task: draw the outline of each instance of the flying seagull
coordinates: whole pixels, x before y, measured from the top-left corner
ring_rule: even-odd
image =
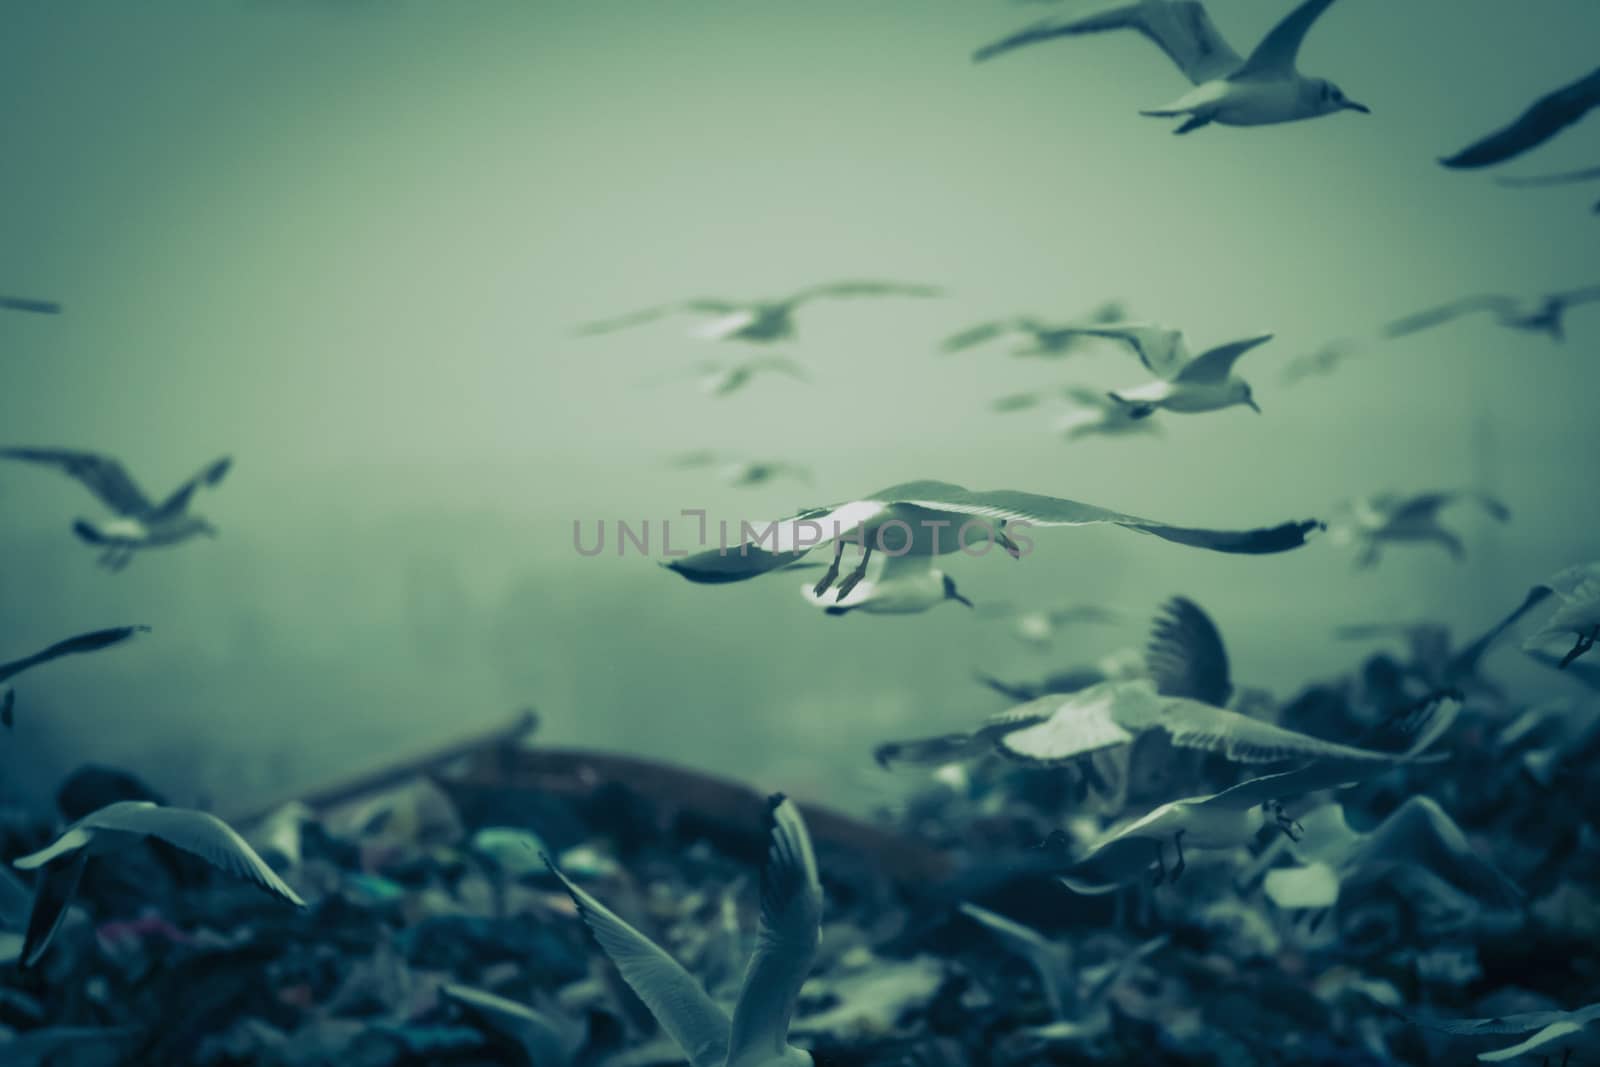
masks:
[[[697,299],[645,309],[614,318],[581,325],[576,332],[586,335],[605,333],[642,324],[676,313],[687,313],[711,318],[694,336],[708,340],[736,340],[754,343],[768,343],[790,339],[795,335],[794,312],[803,304],[817,299],[834,298],[899,296],[927,298],[942,296],[944,290],[933,286],[884,281],[842,281],[813,286],[786,297],[771,300],[735,301],[716,299]]]
[[[882,554],[874,560],[865,577],[842,597],[831,597],[816,591],[811,582],[801,587],[806,599],[829,615],[842,615],[852,611],[874,614],[906,614],[922,612],[948,601],[954,601],[971,608],[972,602],[957,591],[956,583],[947,573],[932,565],[933,556],[899,555]]]
[[[761,873],[761,909],[758,939],[731,1018],[678,962],[548,863],[575,902],[582,917],[630,987],[685,1054],[692,1067],[811,1067],[812,1055],[788,1044],[788,1030],[800,990],[812,965],[820,937],[822,895],[813,847],[797,808],[780,794],[768,799],[769,845]]]
[[[1600,104],[1600,67],[1587,75],[1540,98],[1512,123],[1452,155],[1440,160],[1442,165],[1456,169],[1476,168],[1496,164],[1523,154],[1550,139]]]
[[[43,314],[59,314],[62,310],[61,304],[55,302],[10,296],[0,296],[0,308],[11,310]]]
[[[1592,648],[1600,637],[1600,561],[1568,567],[1554,576],[1544,584],[1557,595],[1561,601],[1544,626],[1525,640],[1524,649],[1536,650],[1551,640],[1576,637],[1576,642],[1557,665],[1563,670]]]
[[[1079,386],[1072,386],[1054,390],[1036,390],[1010,394],[992,401],[990,409],[1003,414],[1036,407],[1047,397],[1058,394],[1069,402],[1069,408],[1053,419],[1050,428],[1052,433],[1070,442],[1097,435],[1118,436],[1134,434],[1160,436],[1163,431],[1158,423],[1135,414],[1136,409],[1128,404],[1116,401],[1101,391]]]
[[[1129,407],[1132,418],[1144,418],[1159,408],[1182,413],[1201,413],[1243,404],[1260,414],[1249,384],[1232,371],[1238,358],[1272,338],[1268,333],[1223,344],[1191,357],[1181,332],[1147,324],[1126,324],[1103,328],[1106,336],[1116,337],[1129,345],[1156,380],[1132,388],[1115,390],[1108,395],[1114,400]]]
[[[1011,952],[1028,963],[1038,979],[1041,992],[1053,1019],[1065,1019],[1075,1004],[1075,976],[1071,949],[1067,943],[1052,941],[1030,927],[968,902],[960,905],[961,913],[986,929]]]
[[[207,520],[189,513],[190,500],[198,488],[218,486],[230,469],[232,461],[228,456],[213,461],[158,503],[152,503],[118,460],[104,455],[80,451],[23,447],[0,449],[0,457],[52,467],[80,482],[119,518],[103,523],[79,518],[72,526],[79,539],[103,549],[99,562],[115,572],[128,564],[137,550],[177,545],[200,535],[215,537],[218,531]]]
[[[1113,524],[1197,548],[1236,554],[1271,554],[1301,547],[1309,533],[1323,525],[1314,519],[1251,530],[1220,530],[1181,527],[1066,499],[1009,490],[974,491],[949,483],[929,480],[903,483],[856,500],[812,509],[757,527],[742,522],[739,543],[710,549],[664,564],[688,580],[703,583],[724,583],[749,579],[793,563],[815,547],[834,541],[833,561],[814,591],[820,596],[837,580],[845,541],[859,545],[863,556],[857,568],[840,584],[836,596],[841,601],[865,576],[874,549],[893,555],[942,555],[960,550],[980,556],[996,545],[1018,559],[1030,549],[1008,534],[1025,528]]]
[[[717,467],[717,476],[726,486],[737,488],[755,487],[787,476],[810,485],[812,478],[810,470],[804,466],[777,460],[760,460],[731,457],[712,451],[700,451],[683,454],[674,458],[669,465],[678,469],[701,469],[709,467]]]
[[[102,808],[70,825],[50,846],[16,860],[13,865],[22,870],[43,869],[28,924],[22,959],[25,966],[33,966],[41,957],[63,919],[90,860],[104,858],[134,842],[152,838],[199,857],[227,873],[248,880],[281,899],[303,908],[304,902],[230,826],[207,812],[162,806],[146,801],[120,801]]]
[[[1305,34],[1334,0],[1306,0],[1282,19],[1262,40],[1247,58],[1241,58],[1216,29],[1204,5],[1196,0],[1118,0],[1091,13],[1040,22],[974,52],[974,61],[982,61],[1014,49],[1055,38],[1133,29],[1159,47],[1196,88],[1168,105],[1140,111],[1145,116],[1186,118],[1173,132],[1183,134],[1215,122],[1223,125],[1252,126],[1296,121],[1349,109],[1368,114],[1370,109],[1347,98],[1332,81],[1304,76],[1295,66]]]
[[[1479,1036],[1517,1034],[1538,1031],[1524,1041],[1506,1048],[1479,1053],[1477,1059],[1487,1062],[1506,1062],[1531,1053],[1554,1041],[1575,1034],[1600,1019],[1600,1002],[1572,1011],[1539,1011],[1476,1019],[1451,1019],[1434,1017],[1406,1016],[1413,1023],[1442,1032],[1464,1036]]]
[[[17,675],[60,657],[97,651],[122,642],[138,633],[150,631],[148,626],[136,625],[108,629],[82,634],[56,643],[34,654],[6,663],[0,663],[0,684]],[[13,724],[15,692],[8,689],[0,698],[0,724],[8,728]]]
[[[1078,330],[1082,326],[1119,322],[1126,319],[1126,310],[1120,303],[1108,302],[1098,307],[1080,320],[1061,325],[1052,325],[1034,317],[1022,316],[985,322],[968,328],[946,338],[939,348],[946,353],[963,351],[1001,339],[1009,339],[1015,343],[1011,354],[1020,357],[1057,357],[1067,355],[1081,347],[1089,339]]]
[[[1548,335],[1553,341],[1565,340],[1565,315],[1571,308],[1600,300],[1600,284],[1570,290],[1554,292],[1528,299],[1502,294],[1485,294],[1470,296],[1407,316],[1387,324],[1382,331],[1385,337],[1398,338],[1440,325],[1471,314],[1486,313],[1504,328]]]
[[[1501,523],[1510,520],[1510,512],[1504,503],[1491,495],[1474,491],[1443,490],[1411,494],[1379,493],[1357,501],[1347,507],[1345,516],[1332,526],[1333,543],[1344,545],[1359,542],[1361,549],[1356,561],[1357,567],[1366,568],[1377,564],[1383,545],[1404,542],[1442,544],[1457,561],[1464,559],[1465,549],[1460,537],[1439,523],[1440,512],[1446,507],[1461,500],[1475,501],[1490,516]]]

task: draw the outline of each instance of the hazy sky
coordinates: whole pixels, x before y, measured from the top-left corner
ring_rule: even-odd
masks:
[[[224,536],[101,574],[67,525],[96,505],[66,480],[18,466],[0,471],[0,658],[89,627],[143,620],[157,629],[139,645],[30,676],[0,771],[28,786],[81,757],[122,760],[160,782],[272,789],[539,706],[552,741],[613,745],[723,768],[794,790],[868,772],[865,748],[878,734],[961,723],[993,706],[966,678],[973,667],[1035,675],[1136,640],[1159,599],[1183,591],[1210,607],[1232,642],[1237,675],[1284,691],[1355,656],[1328,636],[1338,622],[1437,615],[1470,632],[1556,567],[1595,556],[1593,370],[1600,308],[1574,312],[1566,346],[1466,321],[1377,350],[1328,378],[1282,387],[1280,367],[1326,340],[1471,291],[1535,292],[1600,281],[1593,189],[1509,190],[1434,162],[1594,66],[1600,10],[1591,0],[1343,0],[1314,27],[1300,61],[1374,110],[1267,129],[1208,128],[1180,139],[1138,113],[1187,87],[1157,50],[1132,35],[1057,42],[974,67],[968,53],[1050,9],[966,0],[614,3],[2,0],[0,292],[62,300],[61,318],[0,313],[0,440],[112,450],[158,493],[224,452],[238,461],[225,486],[198,502]],[[1403,550],[1367,574],[1327,543],[1264,560],[1201,553],[1113,530],[1047,532],[1027,561],[958,559],[949,566],[974,600],[1116,600],[1134,619],[1039,657],[952,605],[913,619],[824,618],[806,609],[789,577],[726,588],[692,587],[641,559],[575,557],[572,520],[661,519],[689,506],[757,519],[920,477],[1065,495],[1187,525],[1249,526],[1324,514],[1335,501],[1368,491],[1487,483],[1516,512],[1505,529],[1462,510],[1469,561]],[[1043,432],[1052,412],[991,415],[990,398],[1042,383],[1132,384],[1140,368],[1112,349],[1034,365],[996,349],[937,356],[944,334],[997,313],[1071,316],[1112,297],[1207,344],[1270,329],[1277,339],[1240,363],[1264,410],[1166,419],[1166,438],[1061,443]],[[808,305],[789,353],[813,368],[814,385],[773,378],[726,399],[644,382],[735,349],[693,341],[676,320],[600,337],[573,337],[574,323],[686,296],[763,296],[854,275],[942,284],[949,297]],[[817,483],[730,491],[661,459],[697,447],[806,461]],[[1539,173],[1595,164],[1600,120],[1593,119],[1500,173]],[[1212,0],[1215,22],[1244,51],[1290,6],[1279,0]]]

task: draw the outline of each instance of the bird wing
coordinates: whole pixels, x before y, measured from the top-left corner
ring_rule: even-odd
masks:
[[[1561,1011],[1537,1011],[1482,1018],[1445,1018],[1432,1016],[1410,1015],[1404,1016],[1412,1023],[1445,1033],[1468,1036],[1524,1033],[1541,1029],[1554,1023],[1566,1020],[1572,1013]]]
[[[1015,326],[1011,321],[997,320],[976,325],[948,336],[939,344],[942,352],[959,352],[986,343],[1014,330]]]
[[[232,457],[222,457],[210,463],[177,488],[151,513],[150,518],[156,520],[175,518],[185,512],[194,493],[200,487],[214,487],[222,481],[231,468]]]
[[[1297,759],[1326,758],[1355,761],[1392,762],[1401,758],[1395,754],[1376,752],[1313,737],[1222,708],[1183,698],[1163,698],[1153,701],[1128,701],[1113,710],[1117,724],[1136,734],[1153,728],[1165,731],[1175,746],[1216,752],[1235,762],[1268,763]]]
[[[111,510],[124,517],[140,517],[151,509],[150,502],[119,461],[109,457],[87,452],[58,449],[26,448],[0,449],[0,457],[54,467],[82,484]]]
[[[88,857],[81,853],[69,862],[46,867],[35,890],[24,939],[20,960],[25,967],[32,967],[42,956],[64,919],[81,880]]]
[[[1544,584],[1564,600],[1589,599],[1600,597],[1600,562],[1591,562],[1566,568],[1552,576]]]
[[[1515,1045],[1502,1049],[1480,1053],[1478,1059],[1485,1062],[1504,1062],[1521,1057],[1555,1040],[1581,1031],[1585,1025],[1569,1017],[1549,1024],[1525,1040]]]
[[[8,296],[0,296],[0,308],[42,314],[59,314],[62,309],[60,304],[56,302]]]
[[[1156,619],[1145,653],[1146,668],[1160,695],[1186,697],[1219,706],[1225,705],[1233,693],[1228,658],[1220,633],[1208,615],[1191,600],[1178,596],[1168,601]]]
[[[232,827],[212,814],[195,810],[161,806],[138,801],[113,803],[85,817],[79,824],[88,831],[107,830],[146,835],[201,858],[227,873],[250,881],[274,895],[299,907],[306,907],[304,902]]]
[[[1445,669],[1445,680],[1452,680],[1475,672],[1483,656],[1499,637],[1531,610],[1554,593],[1544,585],[1531,588],[1520,605],[1492,627],[1452,656]]]
[[[1501,313],[1514,308],[1515,302],[1511,297],[1497,294],[1480,294],[1466,297],[1394,320],[1382,327],[1381,332],[1384,337],[1393,338],[1404,336],[1439,325],[1465,315],[1482,311]]]
[[[1245,353],[1271,339],[1273,335],[1264,334],[1215,347],[1183,364],[1172,376],[1172,381],[1199,385],[1224,383],[1231,374],[1234,364]]]
[[[124,641],[138,633],[150,631],[148,626],[137,625],[100,630],[83,634],[58,642],[43,650],[27,657],[0,665],[0,683],[29,669],[63,656],[86,653],[106,648]]]
[[[1589,74],[1538,99],[1513,122],[1450,156],[1439,160],[1444,166],[1457,169],[1483,167],[1515,157],[1539,145],[1582,117],[1592,108],[1600,104],[1600,67]]]
[[[728,1057],[730,1018],[676,960],[570,880],[546,857],[547,867],[564,886],[601,947],[662,1028],[688,1056],[693,1067],[723,1067]]]
[[[941,765],[978,756],[992,749],[998,739],[1013,731],[1045,722],[1059,703],[1059,698],[1047,696],[1028,701],[988,717],[975,731],[937,735],[933,737],[887,742],[874,748],[874,760],[886,769],[897,762],[919,765]]]
[[[815,856],[806,828],[795,805],[780,794],[768,799],[769,845],[761,876],[761,910],[757,941],[732,1018],[728,1050],[729,1062],[753,1059],[762,1052],[778,1059],[787,1045],[788,1027],[800,990],[810,970],[820,938],[822,895]]]
[[[1227,75],[1240,66],[1241,58],[1218,32],[1203,4],[1195,0],[1137,0],[1102,6],[1096,11],[1063,19],[1044,20],[974,52],[973,61],[983,61],[1013,49],[1059,37],[1083,35],[1126,29],[1137,31],[1160,48],[1194,85]]]
[[[1078,326],[1067,328],[1075,335],[1104,338],[1123,342],[1134,352],[1148,371],[1158,377],[1167,378],[1177,371],[1184,361],[1185,346],[1181,332],[1150,323],[1121,322]]]
[[[871,495],[874,501],[910,504],[930,509],[1043,527],[1113,524],[1147,533],[1175,543],[1227,553],[1271,554],[1303,546],[1307,533],[1322,526],[1316,519],[1285,523],[1275,527],[1236,531],[1182,527],[1121,513],[1067,499],[1009,490],[972,491],[954,484],[935,481],[919,481],[894,486]]]
[[[1573,171],[1543,175],[1521,176],[1501,176],[1496,178],[1497,184],[1507,187],[1540,187],[1571,184],[1600,180],[1600,166]]]
[[[1600,285],[1592,285],[1552,294],[1551,298],[1564,307],[1569,307],[1585,303],[1600,301]]]
[[[3,865],[0,865],[0,930],[10,930],[22,928],[26,922],[32,906],[32,895],[24,884]]]
[[[1054,708],[1049,717],[1032,725],[1010,729],[996,740],[996,747],[1005,754],[1021,761],[1048,765],[1074,761],[1091,753],[1131,742],[1136,735],[1118,723],[1115,709],[1130,702],[1155,700],[1154,694],[1147,685],[1103,683],[1073,694],[1047,696],[1022,707],[1035,707],[1043,703]]]
[[[928,285],[878,280],[845,280],[816,285],[800,291],[784,302],[790,309],[804,302],[821,298],[842,298],[888,296],[901,296],[930,298],[944,295],[943,288]]]
[[[575,331],[578,335],[590,335],[606,333],[646,323],[679,312],[687,311],[724,314],[741,310],[744,305],[719,299],[696,299],[647,308],[611,318],[589,322],[578,326]]]
[[[1231,78],[1240,79],[1249,77],[1266,78],[1291,76],[1295,71],[1297,56],[1305,36],[1313,24],[1333,2],[1333,0],[1305,0],[1269,31]]]
[[[1337,902],[1340,886],[1338,874],[1333,868],[1323,862],[1314,862],[1303,866],[1275,868],[1267,873],[1263,883],[1263,893],[1280,909],[1306,909],[1330,907]]]
[[[1009,413],[1032,408],[1037,406],[1041,399],[1041,391],[1031,391],[1011,394],[1000,397],[991,402],[990,409],[998,413]]]
[[[444,998],[462,1006],[488,1026],[521,1044],[535,1065],[566,1063],[567,1038],[558,1024],[544,1014],[522,1003],[473,987],[452,983],[444,983],[439,991]]]
[[[1418,863],[1491,907],[1504,910],[1514,909],[1520,905],[1524,894],[1506,875],[1477,855],[1459,827],[1435,801],[1424,795],[1413,795],[1361,841],[1350,861],[1356,866],[1379,862]]]

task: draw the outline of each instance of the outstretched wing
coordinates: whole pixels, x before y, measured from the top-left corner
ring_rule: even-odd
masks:
[[[1049,717],[1032,725],[1008,731],[997,739],[996,746],[1003,754],[1025,762],[1048,765],[1072,762],[1092,753],[1131,742],[1137,734],[1119,723],[1117,712],[1133,703],[1151,703],[1157,698],[1147,683],[1101,683],[1072,694],[1046,696],[1023,707],[1049,711]]]
[[[1203,4],[1195,0],[1136,0],[1100,6],[1100,10],[1063,19],[1045,20],[977,50],[972,57],[976,63],[1015,49],[1060,37],[1092,34],[1126,29],[1138,32],[1160,48],[1191,82],[1197,85],[1226,75],[1238,68],[1242,60],[1215,28]]]
[[[33,967],[42,956],[63,921],[81,880],[88,857],[80,853],[68,862],[45,867],[35,891],[26,929],[20,959],[24,967]]]
[[[1173,381],[1191,384],[1220,384],[1228,379],[1235,363],[1243,354],[1271,339],[1273,335],[1265,334],[1214,347],[1182,365],[1173,375]]]
[[[940,343],[940,350],[946,352],[956,352],[963,351],[995,339],[1015,329],[1015,324],[1009,321],[999,320],[980,324],[958,332],[947,337]]]
[[[1514,309],[1515,301],[1508,296],[1493,294],[1482,294],[1467,297],[1394,320],[1382,327],[1381,334],[1388,338],[1401,337],[1448,322],[1468,314],[1479,312],[1503,313]]]
[[[812,286],[795,294],[785,302],[788,307],[796,307],[802,303],[819,298],[836,298],[898,296],[929,298],[941,296],[945,293],[942,288],[930,285],[879,280],[845,280]]]
[[[1262,40],[1232,77],[1237,79],[1252,77],[1270,78],[1288,76],[1294,72],[1298,53],[1306,34],[1314,23],[1334,0],[1305,0],[1278,23]]]
[[[1168,601],[1156,619],[1145,653],[1146,668],[1161,695],[1189,698],[1217,706],[1225,706],[1232,694],[1228,657],[1219,631],[1208,615],[1191,600],[1179,595]]]
[[[140,632],[149,632],[149,626],[135,625],[101,630],[83,634],[64,640],[28,657],[0,665],[0,683],[27,670],[60,657],[97,651],[122,642]]]
[[[1514,610],[1475,640],[1466,645],[1452,657],[1446,667],[1445,676],[1447,682],[1475,673],[1483,656],[1499,637],[1532,609],[1553,594],[1553,590],[1543,586],[1536,586],[1529,590],[1522,603]]]
[[[52,467],[80,482],[109,509],[125,517],[141,517],[151,510],[152,505],[121,463],[110,457],[88,452],[57,449],[29,448],[0,448],[0,457]]]
[[[730,1028],[729,1062],[755,1062],[763,1054],[778,1061],[786,1050],[789,1023],[801,988],[811,968],[820,937],[822,895],[816,861],[806,828],[794,804],[779,794],[768,799],[769,847],[761,875],[761,909],[757,944],[745,976]]]
[[[87,830],[110,830],[150,836],[201,858],[227,873],[253,882],[265,890],[298,907],[305,907],[304,902],[231,826],[208,812],[155,805],[148,802],[116,802],[85,817],[78,825]]]
[[[60,304],[56,302],[8,296],[0,296],[0,308],[42,314],[59,314],[62,309]]]
[[[639,325],[682,311],[723,314],[740,310],[742,305],[724,300],[712,299],[697,299],[648,308],[609,318],[579,325],[574,332],[580,335],[590,335],[606,333]]]
[[[1573,306],[1591,302],[1600,301],[1600,285],[1592,285],[1552,294],[1551,298],[1564,307],[1569,308]]]
[[[1600,67],[1589,74],[1540,98],[1512,123],[1452,155],[1440,160],[1442,165],[1455,169],[1484,167],[1515,157],[1541,144],[1584,116],[1591,109],[1600,104]]]
[[[194,493],[200,487],[216,487],[231,469],[232,457],[223,457],[213,461],[181,485],[149,515],[152,520],[160,520],[174,518],[185,512]]]
[[[1496,179],[1497,184],[1507,187],[1542,187],[1571,184],[1600,180],[1600,167],[1543,175],[1519,176],[1501,176]]]
[[[693,1067],[724,1067],[729,1045],[730,1018],[676,960],[566,877],[545,857],[549,870],[563,884],[598,943],[661,1026],[689,1058]]]
[[[1149,323],[1117,323],[1088,325],[1070,328],[1075,335],[1106,338],[1123,342],[1135,353],[1148,371],[1158,377],[1167,378],[1173,375],[1184,363],[1186,349],[1181,332]]]
[[[1153,701],[1124,701],[1112,710],[1117,723],[1135,734],[1151,729],[1163,729],[1175,746],[1215,752],[1236,763],[1271,763],[1289,760],[1326,759],[1373,762],[1391,762],[1404,758],[1396,754],[1371,751],[1317,738],[1222,708],[1182,698],[1163,698]]]
[[[1516,908],[1522,900],[1522,891],[1503,873],[1477,855],[1459,827],[1435,801],[1423,795],[1414,795],[1363,839],[1352,859],[1352,865],[1358,867],[1378,863],[1419,864],[1491,907],[1504,910]]]

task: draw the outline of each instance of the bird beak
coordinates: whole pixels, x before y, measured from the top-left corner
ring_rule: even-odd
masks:
[[[1363,114],[1371,114],[1371,110],[1366,106],[1350,100],[1345,100],[1342,105],[1342,108],[1359,112]]]
[[[1258,414],[1262,413],[1261,409],[1257,403],[1252,398],[1245,401],[1247,406]]]

